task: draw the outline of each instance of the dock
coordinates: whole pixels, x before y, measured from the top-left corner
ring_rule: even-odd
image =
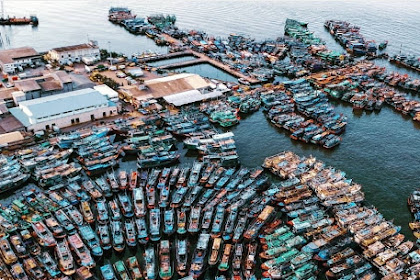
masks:
[[[196,59],[169,64],[156,67],[158,69],[166,70],[190,66],[200,64],[207,63],[235,77],[243,79],[247,81],[251,84],[259,84],[260,82],[258,79],[245,75],[242,73],[231,68],[227,65],[219,61],[213,59],[204,54],[191,50],[186,50],[188,51],[177,52],[145,58],[139,59],[139,63],[145,63],[163,60],[177,57],[188,56],[192,56],[196,58]]]

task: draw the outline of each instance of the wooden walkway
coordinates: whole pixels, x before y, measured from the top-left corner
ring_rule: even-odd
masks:
[[[245,75],[242,73],[229,67],[229,66],[219,61],[213,59],[204,54],[190,50],[187,51],[172,53],[164,55],[158,57],[154,57],[154,61],[189,55],[196,57],[196,59],[174,63],[157,67],[159,69],[171,69],[185,67],[205,63],[207,63],[235,77],[243,79],[247,81],[251,84],[259,84],[260,82],[258,79]]]

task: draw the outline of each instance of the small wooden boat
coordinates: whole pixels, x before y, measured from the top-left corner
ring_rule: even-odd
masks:
[[[36,256],[40,254],[41,252],[41,248],[39,244],[35,241],[33,237],[28,230],[25,229],[20,232],[21,237],[22,235],[22,240],[24,245],[28,250],[32,256]]]
[[[130,219],[125,219],[124,223],[125,227],[125,237],[127,245],[131,247],[135,247],[137,244],[136,226],[134,220]]]
[[[101,265],[100,270],[101,278],[104,280],[115,280],[116,278],[116,276],[114,272],[111,264],[106,264],[102,266]]]
[[[123,231],[124,230],[121,221],[111,221],[110,225],[111,225],[112,245],[112,246],[116,252],[121,252],[124,250],[125,246]]]
[[[190,269],[190,275],[195,279],[199,278],[202,274],[204,270],[205,266],[205,261],[208,249],[208,245],[210,237],[210,235],[209,234],[201,233],[198,239],[197,245],[194,252],[191,262]]]
[[[241,271],[241,268],[244,250],[244,245],[240,243],[236,243],[234,249],[234,253],[232,263],[232,270],[234,275],[239,275]]]
[[[69,276],[73,275],[76,271],[76,269],[73,257],[69,248],[67,242],[64,238],[64,240],[58,242],[58,243],[55,249],[55,254],[57,258],[58,262],[58,267],[63,274],[67,276]]]
[[[24,280],[28,280],[30,279],[26,273],[25,272],[21,264],[20,263],[16,263],[11,266],[10,272],[12,275],[14,280],[15,279]]]
[[[208,262],[210,266],[213,266],[217,264],[220,258],[220,254],[222,245],[222,239],[218,237],[217,237],[213,239],[213,243],[212,245],[210,254]]]
[[[98,224],[98,228],[97,231],[100,242],[100,244],[103,250],[108,250],[112,248],[111,236],[109,230],[109,226],[106,224]]]
[[[54,237],[59,238],[64,238],[66,235],[66,233],[64,229],[58,222],[55,218],[55,217],[50,214],[46,217],[45,222],[46,226],[50,229],[54,236]]]
[[[137,171],[131,171],[130,176],[129,186],[129,190],[132,191],[137,187],[137,183],[138,173]]]
[[[233,234],[232,241],[235,243],[239,242],[241,240],[243,232],[245,231],[245,229],[247,221],[247,215],[240,215],[236,226]]]
[[[134,256],[130,257],[126,260],[126,266],[129,272],[129,274],[132,280],[140,280],[144,279],[143,276],[142,270],[138,261],[136,257]]]
[[[162,240],[160,241],[159,252],[159,258],[160,262],[159,277],[163,280],[168,280],[172,278],[173,273],[172,266],[170,258],[171,253],[170,250],[170,245],[169,240]]]
[[[46,226],[43,222],[39,221],[39,222],[32,223],[32,227],[34,231],[34,233],[39,244],[44,247],[53,247],[57,245],[57,243],[51,232]]]
[[[45,251],[44,251],[37,257],[38,261],[41,265],[44,270],[48,273],[47,277],[50,278],[55,278],[62,273],[60,271],[58,268],[56,261],[51,255],[49,252]]]
[[[10,241],[11,245],[19,258],[25,258],[29,256],[29,251],[26,247],[20,235],[16,233],[16,234],[10,236]]]
[[[80,212],[75,206],[70,206],[65,209],[67,213],[68,216],[76,226],[77,227],[82,226],[84,223],[84,218],[82,214]]]
[[[167,235],[170,235],[174,233],[175,231],[175,214],[173,208],[164,211],[164,220],[163,218],[164,226],[163,233]]]
[[[188,225],[188,232],[193,234],[198,232],[200,229],[200,221],[201,207],[193,207],[191,210],[190,217]]]
[[[188,253],[188,243],[186,239],[178,239],[177,237],[176,242],[176,270],[179,276],[183,277],[187,274],[188,256],[187,251]]]
[[[181,209],[183,208],[178,208],[177,211],[177,234],[182,235],[186,233],[187,233],[186,227],[187,225],[187,216],[185,210]]]
[[[94,216],[89,203],[88,201],[82,201],[80,205],[81,214],[82,214],[84,219],[86,223],[90,224],[94,222],[95,221]]]
[[[8,265],[10,265],[18,261],[18,258],[13,250],[10,245],[9,241],[6,239],[0,239],[0,252],[4,262]]]
[[[77,258],[77,261],[80,266],[84,266],[89,268],[93,268],[96,265],[89,251],[84,244],[81,238],[78,234],[68,235],[68,241],[71,249],[74,253]]]
[[[120,190],[124,190],[127,189],[128,185],[128,176],[126,171],[124,170],[120,170],[118,175],[119,185]]]
[[[156,208],[150,210],[149,221],[150,239],[153,241],[159,241],[161,237],[160,230],[160,218],[161,220],[160,213],[160,209]]]
[[[87,246],[90,250],[93,256],[97,257],[101,257],[103,254],[103,250],[101,246],[99,237],[91,227],[90,225],[85,225],[79,228],[80,235],[83,240]]]
[[[116,273],[119,277],[122,280],[131,280],[131,279],[127,270],[125,266],[123,261],[122,260],[118,260],[120,261],[115,262],[113,266]]]
[[[109,223],[109,215],[107,206],[105,201],[99,201],[96,203],[97,215],[97,220],[99,224],[105,224]]]
[[[140,244],[147,244],[148,240],[149,240],[148,235],[148,233],[146,219],[145,217],[139,217],[141,218],[136,218],[135,222],[136,224],[137,234],[137,238]]]
[[[44,273],[40,267],[35,260],[31,257],[30,257],[23,260],[23,265],[24,269],[29,277],[34,280],[42,280],[46,279],[46,277]]]
[[[112,199],[114,200],[109,201],[109,208],[111,212],[110,211],[111,217],[111,219],[114,221],[118,221],[122,219],[122,215],[116,199]]]
[[[144,253],[145,267],[146,276],[146,280],[154,280],[157,278],[156,267],[156,261],[155,252],[153,246],[148,246],[150,247],[147,247]]]
[[[134,188],[132,193],[134,205],[134,213],[137,218],[142,217],[144,217],[146,214],[146,203],[143,188]]]
[[[223,255],[221,259],[221,261],[218,267],[218,270],[221,271],[227,271],[229,268],[229,264],[232,248],[232,244],[225,244],[224,246]]]
[[[227,222],[226,222],[223,234],[223,240],[227,241],[231,239],[233,234],[236,220],[238,213],[237,209],[231,209],[231,210],[227,218]]]
[[[204,232],[208,232],[210,229],[212,223],[213,213],[214,210],[213,207],[209,207],[204,213],[203,215],[202,222],[201,230]]]
[[[133,206],[132,203],[131,198],[130,200],[128,196],[124,191],[123,193],[119,193],[118,196],[119,203],[121,206],[121,211],[125,218],[130,218],[134,216]]]

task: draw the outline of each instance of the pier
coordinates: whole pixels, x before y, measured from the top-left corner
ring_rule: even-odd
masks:
[[[192,56],[196,58],[191,60],[174,63],[157,67],[156,68],[164,70],[172,69],[190,66],[205,63],[207,63],[233,76],[237,78],[241,78],[247,81],[251,84],[259,84],[260,82],[258,79],[245,75],[242,73],[231,68],[227,65],[219,61],[213,59],[204,54],[191,50],[186,50],[188,51],[177,52],[145,58],[139,59],[139,63],[145,63],[169,59],[177,57],[188,56]]]

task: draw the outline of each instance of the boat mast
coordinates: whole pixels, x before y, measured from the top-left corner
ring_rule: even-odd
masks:
[[[1,16],[4,20],[4,0],[1,0]]]

